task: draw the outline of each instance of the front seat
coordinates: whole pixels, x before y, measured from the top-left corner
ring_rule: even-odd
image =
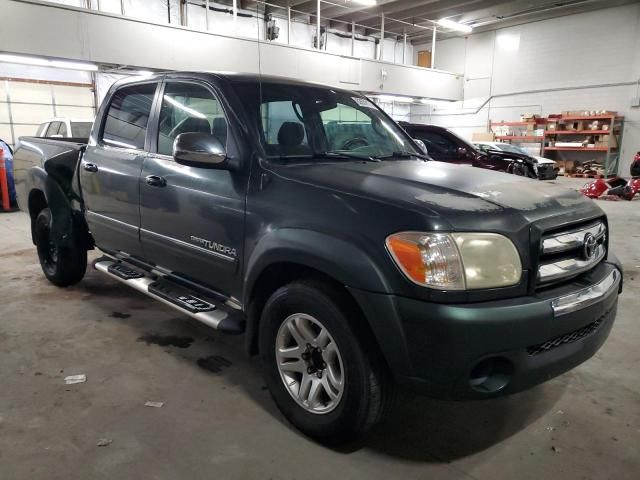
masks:
[[[310,154],[311,151],[308,145],[302,145],[305,134],[304,127],[301,123],[293,122],[284,122],[279,129],[277,138],[280,149],[280,154],[285,156],[290,155],[299,155]]]

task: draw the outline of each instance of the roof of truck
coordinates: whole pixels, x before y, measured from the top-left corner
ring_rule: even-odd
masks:
[[[219,72],[217,71],[168,71],[166,72],[160,72],[144,78],[147,79],[160,79],[165,76],[170,77],[174,76],[178,77],[185,76],[211,76],[237,83],[259,84],[260,82],[274,84],[320,87],[343,91],[352,91],[347,89],[336,87],[318,82],[314,82],[292,79],[288,77],[271,75],[264,75],[253,73]],[[119,81],[118,84],[140,81],[141,77],[136,76]]]

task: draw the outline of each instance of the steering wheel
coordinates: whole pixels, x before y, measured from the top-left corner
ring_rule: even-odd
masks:
[[[358,148],[365,147],[369,146],[369,143],[366,138],[362,137],[355,137],[345,141],[342,145],[341,150],[353,150]]]

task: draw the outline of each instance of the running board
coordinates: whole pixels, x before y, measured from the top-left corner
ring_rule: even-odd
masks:
[[[94,268],[142,293],[171,307],[215,329],[232,334],[243,333],[245,324],[242,312],[228,307],[219,302],[205,298],[201,295],[184,287],[159,276],[152,279],[150,273],[120,261],[102,258],[94,261]]]

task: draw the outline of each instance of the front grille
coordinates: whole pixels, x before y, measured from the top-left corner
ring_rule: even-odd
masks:
[[[606,257],[607,244],[606,239],[606,225],[602,220],[582,226],[552,233],[542,237],[537,280],[538,285],[547,285],[575,277],[592,269]]]
[[[609,310],[595,321],[577,330],[557,337],[541,344],[528,347],[527,350],[529,356],[535,356],[552,350],[563,345],[570,344],[590,336],[596,332],[609,315],[610,311]]]

